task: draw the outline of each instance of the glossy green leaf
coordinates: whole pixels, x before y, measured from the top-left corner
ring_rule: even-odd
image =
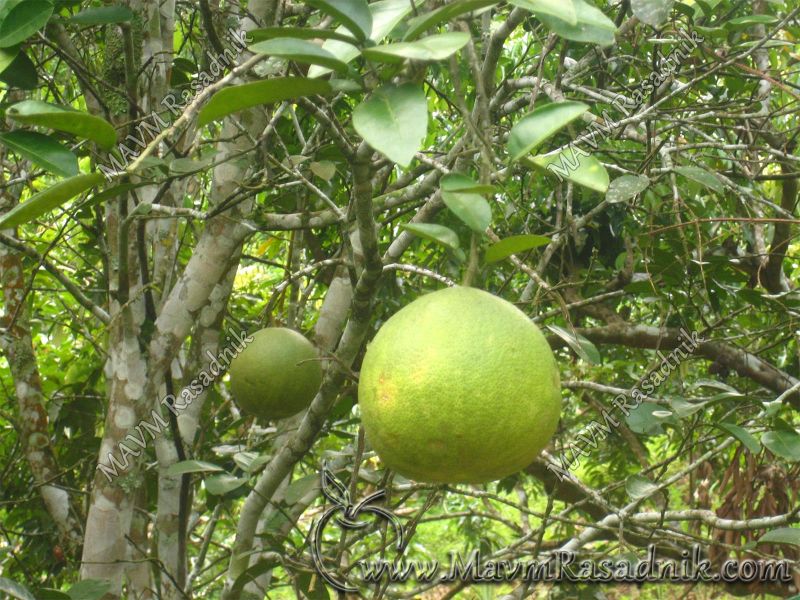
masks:
[[[79,171],[77,157],[69,150],[48,136],[39,133],[27,131],[13,131],[0,135],[0,142],[22,157],[43,168],[56,174],[66,177],[77,175]]]
[[[223,495],[237,489],[248,482],[248,477],[238,478],[232,475],[225,473],[208,477],[204,479],[204,483],[207,493],[213,495]]]
[[[434,10],[417,16],[409,21],[408,28],[404,36],[404,40],[413,40],[421,34],[439,24],[451,21],[457,17],[473,11],[492,6],[497,4],[497,0],[457,0],[456,1],[447,3],[443,6]]]
[[[66,593],[71,600],[100,600],[111,587],[111,583],[107,581],[95,579],[87,579],[78,582],[71,586]]]
[[[406,59],[411,59],[423,61],[435,61],[442,60],[447,58],[462,48],[468,43],[470,38],[469,34],[462,32],[450,32],[430,36],[413,42],[404,42],[382,45],[364,49],[361,53],[370,60],[388,62],[401,62]]]
[[[251,39],[256,42],[277,38],[293,38],[307,40],[314,39],[337,40],[352,46],[356,44],[357,40],[350,35],[330,30],[285,26],[279,27],[270,27],[250,30],[248,34]]]
[[[513,255],[546,245],[550,242],[550,238],[544,236],[531,234],[524,234],[507,237],[493,244],[488,248],[485,254],[485,261],[490,264],[503,260]]]
[[[626,201],[647,189],[650,183],[649,178],[642,175],[624,175],[611,181],[606,193],[606,198],[609,203],[617,203]]]
[[[661,25],[668,18],[675,0],[631,0],[631,10],[638,19],[643,22],[654,27]]]
[[[479,194],[463,192],[452,192],[442,191],[442,198],[446,206],[463,222],[476,233],[483,234],[491,222],[491,208],[488,202]]]
[[[37,69],[25,52],[19,51],[14,57],[10,64],[7,65],[0,74],[0,80],[6,83],[10,86],[25,90],[31,90],[36,88],[38,84],[38,80]]]
[[[82,138],[94,141],[100,146],[106,149],[113,147],[117,140],[116,133],[112,125],[103,119],[65,106],[50,104],[36,100],[27,100],[10,106],[6,112],[7,116],[23,124],[39,126],[70,133]]]
[[[12,598],[19,600],[36,600],[32,593],[23,585],[14,581],[0,576],[0,591]]]
[[[725,189],[723,184],[716,175],[700,167],[688,166],[680,166],[673,169],[678,173],[685,177],[702,185],[716,192],[722,193]]]
[[[551,175],[572,181],[577,184],[602,193],[606,192],[609,186],[609,176],[604,166],[591,155],[585,155],[573,150],[570,146],[568,148],[545,155],[539,155],[525,160],[526,164],[536,167]]]
[[[493,194],[497,192],[495,186],[488,184],[483,184],[476,182],[466,175],[458,173],[450,173],[441,177],[440,186],[443,191],[454,192],[468,192],[482,194]]]
[[[639,475],[633,475],[627,478],[625,486],[627,494],[633,499],[637,500],[649,497],[658,491],[658,486],[646,477]]]
[[[375,42],[381,42],[411,11],[413,6],[418,6],[423,2],[420,0],[381,0],[368,5],[372,18],[372,30],[369,38]],[[360,55],[360,50],[351,44],[339,40],[331,39],[323,43],[322,48],[329,52],[342,62],[348,63]],[[312,65],[308,72],[308,76],[314,78],[329,73],[331,70],[317,65]],[[343,35],[349,35],[347,28],[339,27],[336,32]]]
[[[6,48],[21,43],[45,26],[53,12],[54,5],[46,0],[6,0],[0,7],[0,48]]]
[[[80,175],[63,180],[40,192],[18,205],[0,218],[0,229],[12,228],[32,221],[42,215],[58,207],[79,194],[97,185],[103,181],[103,175],[98,173]]]
[[[567,343],[580,358],[592,364],[601,364],[602,360],[601,356],[596,346],[589,340],[583,336],[575,332],[553,325],[548,325],[547,328]]]
[[[358,134],[371,146],[391,160],[404,167],[410,164],[415,154],[421,147],[427,132],[428,121],[427,100],[421,87],[411,83],[407,83],[398,86],[389,84],[376,89],[372,95],[357,106],[353,112],[353,125]]]
[[[761,437],[762,444],[775,455],[793,462],[800,461],[800,435],[793,431],[780,429],[764,433]]]
[[[133,19],[133,12],[125,6],[120,5],[116,6],[110,6],[92,7],[84,9],[70,18],[70,23],[81,25],[88,26],[128,22]]]
[[[459,249],[460,243],[457,234],[449,228],[438,224],[422,223],[409,223],[401,225],[401,228],[406,230],[419,237],[440,243],[453,249]]]
[[[725,422],[723,422],[718,424],[720,428],[724,429],[742,443],[753,455],[757,455],[761,449],[761,445],[757,439],[745,429],[734,424]]]
[[[337,20],[360,40],[366,40],[370,35],[372,31],[372,15],[366,0],[307,0],[307,4],[319,9]]]
[[[168,467],[165,473],[168,476],[175,476],[189,473],[204,472],[220,472],[225,470],[223,468],[215,464],[207,462],[194,460],[186,460],[177,462]]]
[[[568,102],[552,103],[542,106],[527,114],[514,124],[509,135],[508,144],[508,150],[512,160],[518,160],[532,151],[548,138],[585,113],[590,108],[582,102]]]
[[[328,82],[299,77],[285,77],[263,80],[225,88],[215,93],[199,113],[198,118],[198,124],[202,126],[231,114],[257,105],[273,103],[304,96],[329,93],[331,89]]]
[[[542,14],[536,15],[542,23],[556,34],[566,39],[574,41],[609,46],[615,44],[616,25],[600,10],[585,0],[572,0],[576,15],[576,23],[572,24],[549,14]]]
[[[252,52],[294,61],[299,63],[320,65],[337,72],[347,71],[347,64],[339,60],[329,52],[313,42],[289,37],[271,39],[253,44],[249,48]]]
[[[572,0],[509,0],[510,4],[530,11],[538,16],[542,14],[553,16],[573,26],[577,24],[577,14]]]
[[[800,546],[800,528],[786,527],[781,527],[768,532],[758,539],[757,543],[770,543],[789,544],[797,546]]]

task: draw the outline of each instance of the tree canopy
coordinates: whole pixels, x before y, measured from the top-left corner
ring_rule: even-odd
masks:
[[[322,0],[174,1],[0,0],[0,426],[0,592],[15,598],[329,598],[337,593],[322,576],[334,571],[366,597],[479,598],[541,594],[573,598],[603,594],[586,582],[563,582],[543,588],[521,580],[493,583],[441,579],[367,585],[357,563],[368,556],[396,557],[395,534],[404,531],[404,559],[442,562],[451,551],[498,560],[546,559],[566,550],[594,560],[644,561],[648,547],[677,560],[695,544],[716,570],[727,559],[787,560],[792,568],[787,581],[726,581],[696,593],[792,595],[800,589],[800,328],[797,118],[800,6],[783,0]],[[386,468],[361,429],[357,390],[362,359],[370,341],[391,316],[425,293],[456,285],[479,287],[516,305],[544,332],[557,360],[564,402],[558,430],[544,452],[523,471],[487,485],[435,485],[408,480]],[[309,409],[286,419],[259,422],[237,407],[225,369],[251,333],[268,326],[296,329],[314,344],[324,375]],[[681,597],[689,588],[659,583],[642,592]],[[607,584],[608,595],[635,597],[625,584]],[[356,517],[363,529],[336,527]]]

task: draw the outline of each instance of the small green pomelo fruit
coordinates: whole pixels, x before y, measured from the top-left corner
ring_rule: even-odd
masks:
[[[285,328],[265,328],[252,334],[253,340],[231,363],[228,371],[233,395],[239,407],[244,411],[265,420],[274,420],[291,416],[308,407],[317,392],[322,380],[322,371],[315,347],[301,333]]]
[[[384,324],[368,347],[361,369],[358,396],[366,438],[388,467],[413,480],[434,483],[480,483],[503,478],[528,466],[551,439],[557,427],[561,409],[560,382],[556,362],[545,337],[524,313],[506,301],[475,288],[453,287],[422,296],[396,313]]]

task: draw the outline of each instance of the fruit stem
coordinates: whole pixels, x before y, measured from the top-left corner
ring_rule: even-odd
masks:
[[[462,282],[462,286],[467,287],[471,286],[478,269],[478,234],[472,231],[470,241],[470,250],[468,263]]]

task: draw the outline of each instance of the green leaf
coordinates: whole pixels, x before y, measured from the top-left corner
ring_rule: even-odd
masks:
[[[800,546],[800,528],[787,527],[783,527],[768,532],[758,539],[757,543],[779,543]]]
[[[70,23],[88,26],[128,22],[133,19],[133,12],[128,8],[124,6],[104,6],[100,7],[93,7],[85,9],[70,18]]]
[[[358,40],[364,41],[371,35],[373,23],[372,16],[366,0],[307,0],[307,4],[319,9],[337,20],[345,27],[356,36]]]
[[[337,40],[352,46],[356,44],[357,40],[348,34],[343,34],[337,31],[319,29],[285,26],[280,27],[271,27],[251,30],[247,33],[251,39],[256,42],[277,38],[292,38],[308,40],[311,39],[330,39]]]
[[[2,592],[13,598],[20,600],[37,600],[26,587],[14,581],[0,576],[0,592]]]
[[[290,505],[294,505],[305,496],[313,490],[320,488],[320,476],[315,473],[292,481],[286,489],[284,496],[286,503]]]
[[[336,174],[336,165],[331,161],[324,160],[320,161],[315,161],[309,164],[309,168],[316,176],[326,181],[330,181]]]
[[[102,580],[92,579],[87,579],[76,583],[69,588],[67,594],[71,600],[98,600],[104,596],[111,586],[110,582]]]
[[[559,19],[573,26],[577,24],[577,14],[574,6],[572,0],[510,0],[510,4],[533,12],[537,17],[541,14],[550,15]]]
[[[48,136],[38,133],[26,131],[13,131],[8,133],[0,134],[0,142],[24,158],[56,174],[66,177],[77,175],[79,171],[77,157],[69,150]]]
[[[663,424],[668,423],[675,424],[675,419],[671,415],[663,414],[667,412],[658,404],[650,402],[642,402],[639,406],[632,410],[626,418],[627,425],[636,433],[646,435],[656,435],[664,433]]]
[[[469,41],[470,37],[468,33],[462,32],[450,32],[434,35],[412,42],[403,42],[372,47],[364,49],[362,53],[365,57],[371,60],[394,63],[409,59],[424,61],[437,61],[447,58],[465,46]]]
[[[199,113],[198,118],[198,125],[202,126],[231,114],[257,105],[273,103],[304,96],[329,93],[331,89],[327,82],[299,77],[284,77],[253,82],[225,88],[215,93]]]
[[[443,6],[430,12],[419,15],[409,21],[408,28],[404,36],[404,40],[410,40],[415,38],[427,30],[441,23],[449,22],[461,15],[497,4],[496,0],[460,0],[447,3]]]
[[[441,177],[440,186],[443,191],[454,192],[468,192],[482,194],[493,194],[497,192],[496,187],[488,184],[481,184],[476,182],[466,175],[458,173],[450,173]]]
[[[724,24],[725,26],[740,27],[744,27],[761,24],[770,25],[778,22],[778,18],[772,15],[760,14],[755,14],[753,15],[745,16],[731,19]]]
[[[646,477],[639,475],[633,475],[627,478],[625,486],[627,494],[633,499],[637,500],[649,497],[658,491],[658,486]]]
[[[410,232],[419,237],[440,243],[453,249],[459,249],[460,243],[457,234],[447,227],[438,224],[422,223],[409,223],[401,225],[401,228]]]
[[[347,64],[339,60],[329,52],[316,44],[305,40],[288,37],[271,39],[253,44],[249,48],[252,52],[294,61],[300,63],[321,65],[339,73],[348,70]]]
[[[732,423],[723,422],[718,424],[718,426],[726,431],[741,442],[753,455],[756,455],[760,452],[761,446],[758,440],[751,434],[747,430]]]
[[[677,173],[714,191],[721,193],[725,189],[723,184],[716,175],[700,167],[688,166],[679,166],[674,169]]]
[[[371,146],[391,160],[404,167],[408,167],[417,152],[421,147],[427,132],[428,121],[427,100],[421,87],[411,83],[399,85],[385,85],[374,91],[372,95],[357,106],[353,112],[353,125],[358,134]]]
[[[562,102],[548,104],[537,109],[521,118],[512,128],[508,140],[508,149],[512,160],[518,160],[532,151],[543,142],[568,124],[582,115],[590,108],[581,102]]]
[[[800,436],[795,431],[779,430],[775,430],[764,433],[761,437],[762,444],[775,455],[783,458],[792,462],[800,461]]]
[[[602,193],[606,192],[609,186],[609,176],[604,166],[591,155],[584,155],[575,150],[571,146],[562,150],[558,150],[545,155],[540,155],[524,159],[526,163],[542,170],[551,175],[570,180],[577,184]]]
[[[624,175],[611,181],[606,193],[606,198],[609,203],[617,203],[626,201],[647,189],[650,183],[649,178],[642,175]]]
[[[531,234],[517,235],[508,237],[493,244],[488,248],[485,254],[485,261],[490,264],[503,260],[513,255],[532,249],[546,245],[550,242],[549,238],[544,236]]]
[[[225,473],[223,474],[211,476],[204,479],[204,483],[207,493],[213,495],[223,495],[240,487],[248,482],[248,477],[238,478],[229,474]]]
[[[446,206],[463,222],[471,229],[478,234],[483,234],[491,222],[491,208],[486,200],[479,194],[463,192],[452,192],[442,191],[442,198]]]
[[[13,63],[19,53],[19,48],[17,45],[16,47],[6,48],[0,48],[0,74]]]
[[[631,8],[634,15],[641,21],[651,26],[656,27],[666,21],[674,4],[674,0],[631,0]]]
[[[56,208],[77,195],[97,185],[104,180],[101,173],[79,175],[63,180],[36,194],[26,201],[18,205],[0,218],[0,229],[12,228],[27,223]]]
[[[78,137],[93,140],[100,146],[106,149],[112,148],[117,140],[116,133],[113,126],[103,119],[65,106],[50,104],[36,100],[26,100],[13,105],[7,109],[6,114],[14,120],[24,124],[45,127],[74,134]]]
[[[168,476],[174,476],[188,473],[205,472],[221,472],[225,470],[223,468],[215,464],[207,462],[194,460],[183,460],[185,461],[176,462],[167,469],[165,473]]]
[[[6,0],[0,9],[0,48],[6,48],[21,43],[45,26],[54,9],[54,5],[45,0]]]
[[[584,0],[572,0],[575,9],[577,22],[573,24],[548,14],[538,14],[537,17],[552,31],[565,39],[604,46],[614,45],[615,41],[616,24],[607,18],[604,13]]]
[[[6,83],[10,86],[25,90],[30,90],[35,89],[38,84],[38,78],[37,71],[35,66],[25,52],[18,52],[14,57],[10,64],[0,73],[0,80]]]
[[[260,455],[254,452],[239,452],[234,455],[233,459],[237,466],[247,473],[251,474],[257,471],[270,461],[271,457],[268,455]]]
[[[369,4],[369,9],[372,16],[372,30],[369,38],[375,42],[380,42],[411,12],[412,6],[420,5],[422,0],[385,0],[380,1]],[[322,47],[341,61],[347,63],[360,56],[360,50],[351,44],[338,40],[332,39],[324,42]],[[308,71],[308,77],[315,78],[330,72],[330,70],[313,64]],[[343,35],[348,34],[347,28],[339,27],[336,32]]]
[[[589,340],[581,335],[554,325],[547,325],[548,329],[550,330],[566,342],[580,358],[592,364],[602,364],[602,359],[600,353],[594,344]]]

